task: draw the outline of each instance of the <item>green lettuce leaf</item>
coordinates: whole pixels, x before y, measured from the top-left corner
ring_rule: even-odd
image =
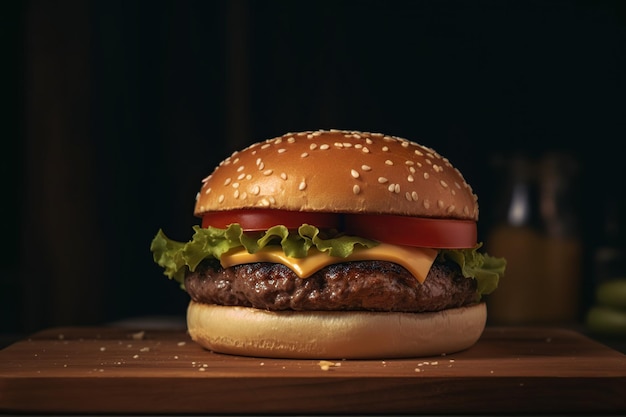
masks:
[[[305,224],[299,227],[297,231],[291,232],[286,227],[281,225],[273,227],[264,232],[244,233],[239,224],[231,224],[227,229],[221,229],[212,227],[204,228],[193,226],[195,232],[191,240],[187,243],[179,242],[169,239],[161,229],[154,238],[150,248],[155,262],[164,269],[164,274],[183,285],[186,271],[194,271],[203,259],[212,257],[219,260],[221,255],[234,248],[243,247],[250,253],[254,253],[269,245],[279,245],[287,256],[298,258],[305,257],[311,247],[316,247],[319,251],[326,252],[330,256],[345,258],[351,254],[357,245],[369,248],[377,246],[378,242],[364,238],[320,231],[317,227]]]
[[[269,245],[279,245],[287,256],[298,258],[305,257],[310,248],[314,247],[330,256],[345,258],[351,254],[357,245],[368,248],[376,246],[378,242],[364,238],[325,231],[320,231],[317,227],[305,224],[296,231],[290,231],[284,226],[275,226],[264,232],[244,233],[239,224],[232,224],[226,230],[212,227],[204,228],[193,226],[195,232],[190,242],[185,243],[171,240],[159,229],[150,246],[155,263],[164,268],[164,274],[180,283],[184,288],[184,279],[186,271],[193,271],[206,258],[220,259],[221,255],[234,248],[243,247],[250,253],[254,253]],[[481,244],[471,249],[441,249],[438,255],[440,261],[450,260],[460,265],[463,275],[467,278],[477,279],[477,291],[479,295],[488,294],[497,288],[499,279],[504,273],[506,262],[503,258],[497,258],[478,252]]]
[[[463,275],[467,278],[474,278],[477,282],[477,293],[480,295],[489,294],[497,288],[499,280],[504,274],[506,266],[506,259],[494,257],[478,251],[482,244],[480,244],[475,247],[470,249],[444,249],[439,252],[438,259],[442,261],[446,260],[450,260],[458,264],[461,268]]]

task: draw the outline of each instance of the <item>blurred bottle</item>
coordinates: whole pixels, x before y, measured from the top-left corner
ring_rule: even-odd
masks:
[[[572,322],[578,319],[582,260],[582,247],[579,228],[579,218],[575,178],[578,168],[575,160],[566,155],[550,154],[536,160],[522,155],[501,159],[495,167],[504,180],[498,192],[497,204],[494,208],[496,215],[496,220],[486,239],[486,252],[507,258],[507,270],[497,290],[487,298],[490,322],[497,324],[542,324]]]

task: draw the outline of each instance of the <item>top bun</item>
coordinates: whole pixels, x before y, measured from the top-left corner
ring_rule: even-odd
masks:
[[[418,217],[478,220],[477,198],[461,174],[448,160],[429,148],[401,138],[378,133],[332,130],[320,130],[288,134],[251,145],[227,158],[205,179],[197,196],[194,214],[200,216],[207,212],[257,208],[268,208],[297,211],[403,215]]]

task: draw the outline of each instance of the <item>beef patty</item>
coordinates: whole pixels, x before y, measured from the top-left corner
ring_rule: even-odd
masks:
[[[475,280],[463,277],[457,264],[450,262],[433,264],[424,282],[420,283],[401,265],[384,261],[360,261],[341,263],[327,266],[307,278],[301,279],[289,268],[281,264],[262,262],[238,265],[227,268],[222,268],[217,260],[204,260],[194,272],[189,272],[185,279],[185,287],[193,301],[230,306],[243,306],[269,310],[352,310],[418,312],[437,311],[471,304],[478,301]]]

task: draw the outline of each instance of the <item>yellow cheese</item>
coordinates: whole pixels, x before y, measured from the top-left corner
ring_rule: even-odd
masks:
[[[397,263],[407,269],[420,283],[424,281],[438,252],[434,249],[404,246],[382,243],[371,249],[356,248],[351,255],[345,258],[333,257],[314,248],[310,249],[307,258],[295,258],[286,256],[281,248],[274,246],[266,247],[254,254],[250,254],[244,249],[234,249],[222,255],[220,261],[221,265],[225,268],[240,264],[259,262],[269,262],[282,264],[290,268],[301,278],[306,278],[324,267],[332,264],[352,261],[379,260]]]

